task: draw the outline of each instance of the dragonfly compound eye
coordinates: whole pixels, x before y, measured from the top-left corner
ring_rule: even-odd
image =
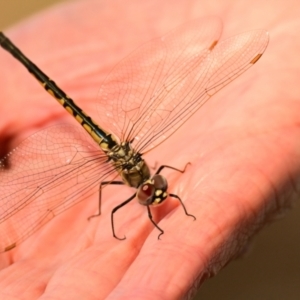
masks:
[[[152,204],[152,200],[154,196],[155,192],[155,188],[152,180],[148,180],[139,187],[137,191],[136,196],[140,204],[146,206]]]

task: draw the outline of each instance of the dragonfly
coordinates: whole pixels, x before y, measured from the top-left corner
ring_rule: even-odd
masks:
[[[100,89],[97,101],[98,123],[78,106],[64,91],[14,45],[2,31],[0,35],[0,45],[26,68],[50,95],[54,97],[61,106],[72,115],[81,126],[62,124],[53,126],[40,131],[24,140],[19,146],[0,161],[0,251],[5,252],[14,248],[59,214],[94,194],[99,193],[98,213],[89,218],[101,215],[102,189],[109,185],[126,185],[135,189],[133,195],[111,210],[111,224],[113,236],[121,240],[126,238],[117,236],[114,226],[114,216],[117,211],[134,199],[146,207],[149,219],[159,232],[158,239],[165,232],[153,219],[150,207],[160,205],[169,197],[177,198],[186,215],[195,219],[194,215],[188,213],[184,203],[178,195],[168,192],[168,181],[161,173],[165,168],[183,173],[185,169],[181,170],[172,166],[162,165],[152,174],[144,156],[165,141],[172,135],[216,93],[256,63],[262,56],[268,44],[269,34],[263,29],[249,31],[220,41],[222,30],[222,22],[217,18],[204,18],[188,22],[160,38],[151,41],[140,47],[117,65],[103,83]]]

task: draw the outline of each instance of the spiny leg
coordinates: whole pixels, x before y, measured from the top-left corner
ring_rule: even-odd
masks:
[[[147,206],[148,214],[148,216],[153,225],[160,231],[160,234],[158,235],[158,239],[160,239],[160,236],[165,233],[164,232],[157,224],[158,223],[155,223],[152,216],[151,211],[149,206]]]
[[[113,217],[114,213],[122,207],[124,206],[134,199],[136,195],[136,193],[134,194],[128,199],[119,205],[114,208],[111,213],[111,222],[113,235],[116,239],[121,240],[125,240],[126,238],[126,236],[123,237],[125,238],[120,238],[116,236],[114,228],[114,219]]]
[[[179,196],[175,194],[169,193],[169,196],[174,198],[178,199],[180,203],[183,208],[186,215],[194,218],[195,221],[196,219],[197,218],[193,215],[188,213],[186,208],[184,204]],[[156,173],[157,174],[159,174],[164,168],[168,168],[179,172],[184,173],[186,169],[187,165],[191,164],[189,163],[188,163],[184,166],[186,167],[182,170],[175,168],[171,166],[165,165],[160,166]]]
[[[192,164],[191,163],[187,163],[184,168],[185,169],[181,170],[171,166],[165,165],[160,166],[158,170],[157,170],[155,174],[160,174],[161,171],[165,168],[167,168],[177,171],[181,173],[184,173],[188,165]]]
[[[110,184],[113,185],[124,185],[124,182],[120,181],[104,181],[100,183],[99,190],[99,209],[98,213],[89,217],[88,216],[88,220],[89,220],[93,218],[101,215],[101,206],[102,190],[102,186]]]
[[[183,208],[186,215],[194,218],[195,221],[196,219],[197,218],[193,215],[188,213],[184,204],[181,199],[178,195],[169,193],[169,196],[174,198],[178,199]]]

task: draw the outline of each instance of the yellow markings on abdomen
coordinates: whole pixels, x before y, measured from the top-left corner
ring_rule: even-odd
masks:
[[[83,125],[82,125],[85,130],[91,135],[92,130],[90,126],[84,123]]]
[[[76,115],[75,118],[81,125],[83,123],[83,119],[80,115]]]
[[[104,152],[108,152],[110,150],[109,145],[105,142],[100,143],[101,142],[101,138],[100,140],[99,145]],[[120,173],[121,176],[122,170],[120,170],[119,174]]]
[[[52,90],[50,89],[46,89],[46,90],[52,97],[56,98]]]
[[[92,129],[90,134],[91,136],[94,140],[95,142],[96,140],[97,144],[101,144],[100,143],[102,140],[102,138],[97,135]]]
[[[74,116],[74,112],[72,108],[68,106],[65,106],[65,108],[70,114]]]
[[[63,99],[56,98],[59,103],[63,106],[65,102],[65,100]]]
[[[46,91],[60,103],[65,109],[67,111],[74,117],[78,123],[80,123],[87,132],[93,139],[102,149],[103,151],[107,151],[109,147],[107,143],[103,143],[103,138],[97,134],[94,130],[90,125],[86,123],[85,116],[89,119],[92,124],[97,127],[96,123],[92,120],[90,118],[86,113],[79,108],[77,106],[66,94],[64,98],[58,97],[52,89],[48,88],[47,83],[48,82],[43,82],[39,81]]]

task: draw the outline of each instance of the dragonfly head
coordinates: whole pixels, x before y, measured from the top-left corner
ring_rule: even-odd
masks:
[[[147,180],[139,186],[138,190],[137,191],[136,196],[140,204],[145,206],[152,205],[156,205],[160,204],[166,199],[168,195],[167,190],[168,186],[167,181],[164,177],[158,174],[155,174],[152,178]]]

